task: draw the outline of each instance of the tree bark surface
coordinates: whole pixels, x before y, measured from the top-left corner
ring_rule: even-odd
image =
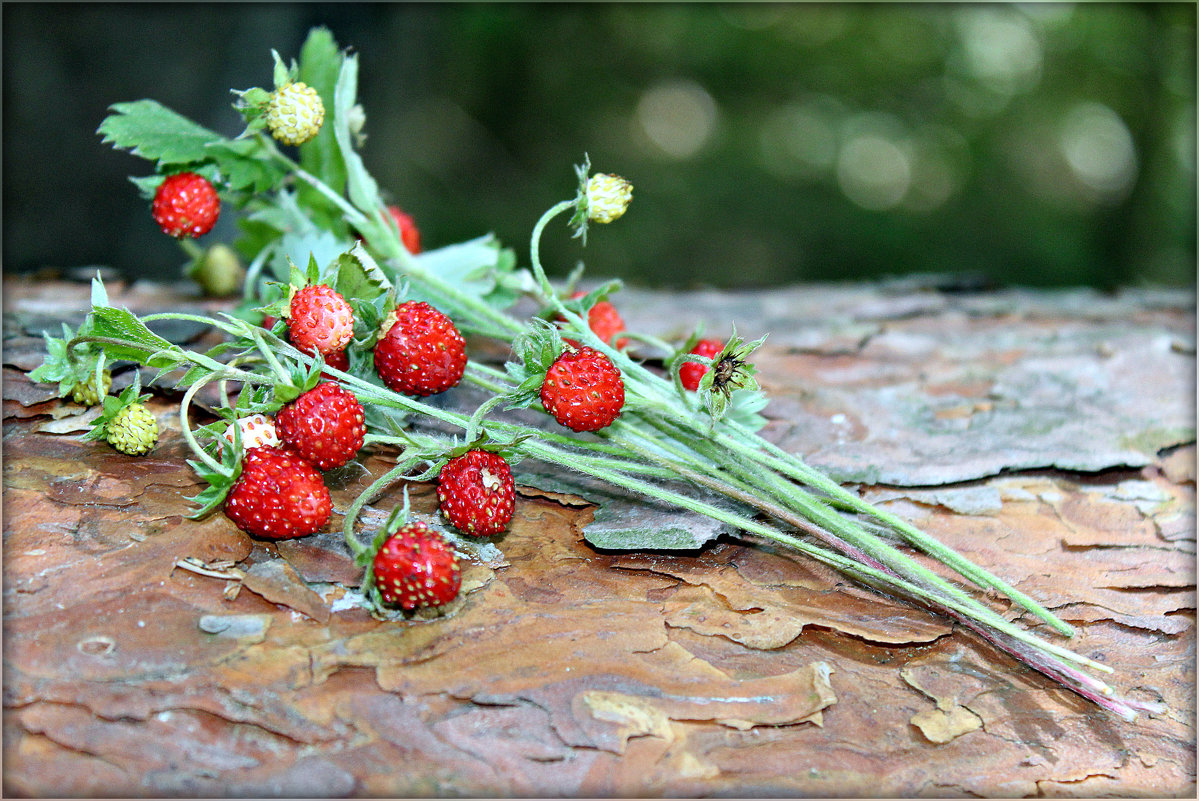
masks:
[[[946,291],[929,282],[801,286],[761,292],[622,292],[618,299],[629,328],[678,339],[701,320],[712,335],[770,336],[754,362],[769,396],[767,436],[1011,582],[1079,628],[1073,640],[1043,635],[1115,668],[1110,684],[1133,699],[1164,702],[1169,711],[1125,724],[925,609],[867,591],[804,558],[717,531],[687,550],[643,552],[594,547],[588,527],[637,516],[641,524],[692,528],[694,520],[530,468],[518,472],[517,512],[508,533],[468,549],[460,598],[443,614],[375,619],[356,603],[359,575],[340,540],[341,515],[360,490],[390,465],[388,452],[371,452],[328,476],[336,509],[327,533],[275,544],[249,538],[220,513],[191,521],[188,498],[201,490],[180,432],[178,392],[151,388],[161,439],[148,457],[125,457],[103,442],[83,442],[90,412],[26,377],[43,358],[42,329],[60,336],[59,319],[78,324],[88,304],[87,285],[9,278],[4,283],[4,791],[22,796],[1132,796],[1193,797],[1195,790],[1195,330],[1193,295],[1162,291]],[[137,312],[222,309],[178,286],[109,283],[111,302]],[[407,484],[415,517],[439,523],[432,484]],[[363,524],[378,527],[403,494],[398,484],[367,508]],[[169,338],[194,345],[209,334],[180,325]],[[116,375],[115,392],[133,377],[127,368]]]

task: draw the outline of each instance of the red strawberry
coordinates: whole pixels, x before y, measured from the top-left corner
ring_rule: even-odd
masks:
[[[610,425],[620,414],[624,402],[625,392],[621,372],[606,355],[586,346],[576,348],[568,346],[548,370],[540,392],[540,399],[546,410],[561,424],[575,431],[594,431]]]
[[[332,511],[331,498],[320,474],[307,462],[295,455],[274,447],[248,448],[242,464],[242,471],[225,500],[225,513],[240,529],[254,536],[272,539],[287,539],[315,533],[327,523]]]
[[[355,396],[335,382],[323,382],[284,406],[276,415],[275,425],[282,446],[322,470],[328,470],[347,464],[362,447],[365,433],[364,410]]]
[[[402,210],[398,206],[392,205],[387,208],[398,227],[400,232],[403,245],[411,254],[417,254],[421,252],[421,241],[420,234],[413,217]]]
[[[440,606],[456,597],[461,583],[460,567],[452,547],[442,536],[422,522],[409,522],[387,539],[374,558],[373,571],[375,584],[385,602],[409,610],[424,606]]]
[[[500,533],[506,529],[514,513],[515,490],[511,470],[506,461],[496,453],[480,450],[472,450],[451,460],[444,466],[439,475],[438,494],[441,511],[452,526],[470,535],[486,536]]]
[[[696,391],[700,381],[704,374],[708,372],[710,368],[695,362],[684,362],[679,369],[680,380],[686,390]],[[718,340],[710,339],[702,339],[688,352],[710,358],[715,357],[724,347],[724,343]]]
[[[323,355],[326,365],[346,373],[349,369],[349,358],[346,350],[342,349]]]
[[[602,300],[597,302],[588,310],[587,317],[589,327],[600,339],[618,349],[624,348],[628,341],[627,337],[614,341],[614,336],[625,329],[625,323],[615,306],[610,301]],[[585,295],[581,290],[572,294],[571,298],[579,298]]]
[[[217,221],[220,210],[220,199],[215,189],[207,179],[193,172],[183,172],[166,176],[156,191],[152,205],[152,216],[164,233],[177,238],[198,237],[208,233]]]
[[[324,359],[327,366],[334,368],[343,372],[348,372],[350,367],[349,358],[347,351],[343,349],[324,355]],[[337,382],[339,379],[327,372],[322,372],[322,376],[325,380]]]
[[[398,392],[419,397],[436,394],[455,386],[463,376],[467,360],[464,339],[449,318],[425,302],[410,301],[399,305],[384,321],[374,352],[374,362],[380,377],[388,387]]]
[[[298,348],[308,353],[316,351],[327,354],[344,349],[353,336],[353,315],[351,307],[341,295],[330,287],[322,284],[316,284],[295,289],[286,311],[289,339]]]

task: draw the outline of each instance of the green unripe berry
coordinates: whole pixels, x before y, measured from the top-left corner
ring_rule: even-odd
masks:
[[[218,243],[208,248],[202,256],[194,262],[188,273],[208,297],[226,297],[238,293],[242,288],[246,272],[234,250],[226,245]]]
[[[141,403],[132,403],[119,411],[107,425],[106,439],[117,450],[130,455],[143,455],[149,452],[157,442],[158,428],[156,420],[147,407]]]
[[[71,388],[71,399],[76,403],[92,406],[99,404],[103,396],[107,395],[112,383],[112,378],[109,370],[105,369],[101,373],[103,391],[98,393],[94,372],[85,381],[77,383]]]

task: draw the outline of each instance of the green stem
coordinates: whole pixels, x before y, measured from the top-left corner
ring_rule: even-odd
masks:
[[[607,482],[679,507],[696,512],[816,556],[827,562],[831,560],[843,567],[852,565],[856,571],[916,598],[937,604],[979,623],[971,598],[945,597],[934,591],[898,576],[875,569],[791,537],[787,537],[774,529],[744,516],[608,469],[595,468],[587,473]],[[996,616],[994,620],[985,621],[986,625],[1011,637],[1068,660],[1110,673],[1111,668],[1081,655],[1042,640]],[[526,454],[568,467],[574,467],[553,449],[527,440]]]
[[[569,200],[560,202],[551,207],[539,218],[534,227],[531,235],[530,250],[530,261],[534,276],[540,287],[544,296],[544,300],[565,316],[576,316],[568,313],[557,293],[550,282],[540,260],[540,240],[543,232],[548,223],[562,213],[576,207],[576,200]]]
[[[192,451],[205,465],[216,472],[228,475],[225,466],[211,457],[197,442],[191,430],[189,415],[191,400],[199,389],[210,381],[216,379],[216,374],[210,374],[196,381],[185,393],[180,403],[180,418],[182,435]]]
[[[346,512],[343,527],[343,537],[356,562],[369,551],[368,546],[363,545],[354,534],[354,526],[364,506],[369,503],[387,486],[404,475],[414,465],[414,460],[409,460],[398,464],[377,479],[357,497]]]
[[[1074,629],[1033,599],[895,515],[868,503],[771,443],[742,428],[738,432],[742,437],[751,436],[763,444],[768,452],[781,454],[786,458],[773,457],[768,453],[746,448],[735,438],[721,433],[720,441],[771,468],[822,491],[856,511],[873,517],[889,526],[911,545],[950,567],[980,587],[990,588],[1004,595],[1043,621],[1056,631],[1068,637],[1074,635]]]
[[[269,137],[259,132],[257,136],[270,156],[278,161],[287,170],[316,190],[340,209],[345,214],[348,221],[359,226],[368,221],[367,217],[348,201],[317,177],[312,175],[302,168],[293,160],[278,150],[273,140]]]

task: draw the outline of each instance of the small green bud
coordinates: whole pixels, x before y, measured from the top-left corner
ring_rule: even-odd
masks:
[[[70,390],[72,400],[76,403],[80,403],[89,406],[94,406],[100,403],[102,397],[108,394],[112,381],[111,373],[108,369],[104,369],[101,374],[102,382],[102,391],[98,391],[94,373],[90,374],[87,380],[76,383]]]

